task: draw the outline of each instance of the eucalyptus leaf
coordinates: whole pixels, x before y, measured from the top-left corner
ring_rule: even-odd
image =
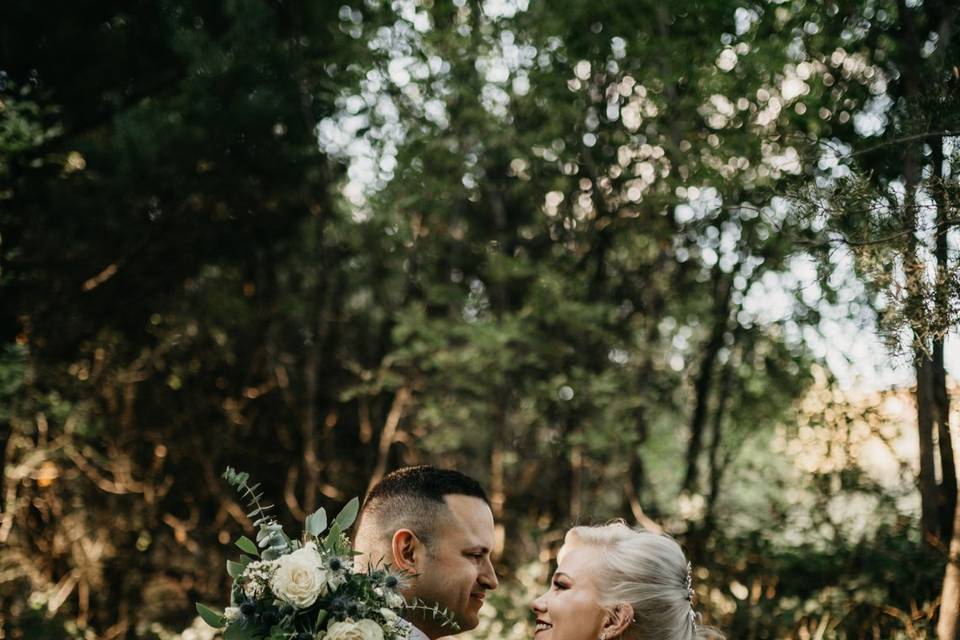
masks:
[[[324,547],[332,553],[339,554],[340,539],[342,534],[342,529],[337,521],[334,521],[328,532],[324,542]]]
[[[225,621],[222,614],[200,603],[196,603],[196,611],[203,621],[210,626],[216,628],[221,628],[225,626]]]
[[[305,529],[307,534],[314,537],[318,537],[327,527],[327,516],[324,508],[322,507],[307,517],[305,523]]]
[[[246,553],[259,558],[259,552],[255,543],[245,536],[241,536],[235,543],[236,546]]]
[[[335,523],[339,524],[341,531],[348,531],[355,521],[359,511],[359,499],[354,496],[335,518]]]
[[[249,558],[245,558],[239,562],[227,559],[226,563],[228,575],[234,579],[238,578],[243,572],[250,560]]]

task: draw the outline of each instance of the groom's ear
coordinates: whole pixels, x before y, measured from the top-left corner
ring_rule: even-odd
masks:
[[[399,529],[393,535],[391,548],[394,561],[394,566],[398,569],[412,574],[417,572],[417,564],[423,551],[422,546],[416,534],[408,529]]]

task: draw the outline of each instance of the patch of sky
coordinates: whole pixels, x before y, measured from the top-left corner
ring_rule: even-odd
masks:
[[[893,101],[886,93],[871,98],[866,102],[863,109],[854,115],[853,119],[855,131],[861,136],[866,137],[880,136],[886,128],[888,121],[887,113],[893,105]]]
[[[805,61],[808,57],[805,45],[802,38],[797,37],[790,41],[786,49],[786,54],[789,59],[796,61]]]
[[[741,36],[748,32],[753,24],[759,20],[759,14],[755,11],[740,7],[736,9],[734,13],[735,29],[737,35]]]
[[[768,272],[753,284],[745,296],[739,321],[749,324],[788,324],[798,303],[816,309],[820,317],[819,324],[799,329],[803,341],[817,357],[824,359],[843,387],[870,390],[909,385],[913,378],[912,368],[904,358],[891,355],[882,339],[875,331],[873,314],[867,302],[867,293],[862,283],[855,275],[852,256],[849,251],[839,248],[831,253],[829,286],[838,292],[836,303],[829,303],[824,299],[818,281],[817,264],[808,256],[794,257],[784,272]],[[960,337],[954,334],[948,337],[946,346],[948,367],[952,376],[960,375]],[[787,331],[787,337],[799,335],[797,331]]]
[[[484,0],[483,5],[483,12],[485,16],[494,20],[498,20],[502,18],[512,18],[519,12],[526,11],[529,5],[529,0]]]
[[[425,10],[421,8],[421,3],[414,0],[394,0],[391,4],[392,9],[404,20],[410,24],[415,30],[422,33],[428,31],[431,26],[429,13]]]
[[[920,52],[921,57],[928,58],[936,52],[938,43],[940,38],[938,33],[931,31]]]
[[[611,52],[615,59],[623,59],[626,55],[626,40],[618,36],[611,39]]]
[[[687,203],[682,203],[674,208],[674,217],[678,224],[684,224],[696,220],[700,220],[717,211],[722,204],[722,199],[716,189],[712,187],[701,188],[695,186],[686,188]]]
[[[835,139],[821,140],[820,147],[821,154],[817,163],[818,169],[822,172],[818,177],[818,186],[822,188],[830,186],[838,179],[853,175],[846,161],[849,157],[852,150],[850,145]]]
[[[779,153],[767,155],[763,158],[763,162],[769,166],[774,170],[795,175],[800,173],[802,169],[801,159],[796,149],[792,146],[788,146]]]
[[[393,84],[400,88],[402,88],[410,82],[411,78],[408,68],[413,59],[409,57],[397,57],[390,60],[387,67],[388,75]]]

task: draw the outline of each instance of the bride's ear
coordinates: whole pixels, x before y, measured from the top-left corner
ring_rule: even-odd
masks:
[[[609,639],[617,638],[626,632],[629,626],[633,621],[634,615],[634,611],[631,605],[624,603],[617,605],[605,618],[602,629],[602,637]]]
[[[423,552],[420,542],[415,533],[407,529],[400,529],[394,533],[391,543],[391,549],[395,568],[410,573],[416,573],[416,567],[419,556]]]

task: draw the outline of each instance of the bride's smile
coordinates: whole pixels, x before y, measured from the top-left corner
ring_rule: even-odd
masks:
[[[599,636],[606,612],[597,604],[597,589],[592,576],[592,566],[596,566],[598,551],[590,546],[568,544],[561,549],[557,568],[548,591],[533,601],[531,606],[536,616],[535,637],[539,640],[594,640]]]

